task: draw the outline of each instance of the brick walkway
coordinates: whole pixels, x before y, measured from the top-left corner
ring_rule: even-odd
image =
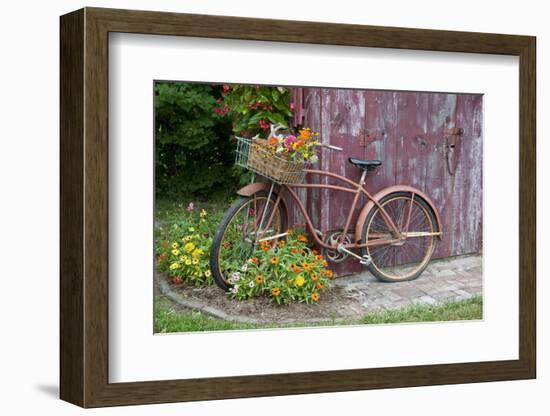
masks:
[[[379,309],[394,309],[417,303],[435,305],[443,302],[464,300],[476,295],[482,295],[482,256],[470,255],[438,260],[433,260],[420,277],[413,281],[392,283],[379,282],[371,273],[366,270],[359,274],[335,279],[334,285],[341,288],[344,292],[346,297],[356,300],[363,312]]]

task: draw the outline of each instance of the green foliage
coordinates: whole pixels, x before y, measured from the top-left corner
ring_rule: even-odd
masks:
[[[258,134],[266,136],[268,132],[270,124],[280,124],[286,128],[288,127],[288,119],[293,115],[289,89],[282,87],[259,86],[235,84],[233,85],[224,85],[223,95],[223,99],[220,103],[218,112],[223,115],[225,114],[233,120],[233,132],[237,135],[245,137],[251,137]]]
[[[235,143],[231,140],[231,121],[216,112],[217,105],[216,101],[221,95],[222,87],[210,84],[158,82],[155,85],[155,154],[156,162],[155,169],[156,195],[162,197],[176,197],[184,195],[205,195],[230,186],[236,186],[241,172],[233,168]]]

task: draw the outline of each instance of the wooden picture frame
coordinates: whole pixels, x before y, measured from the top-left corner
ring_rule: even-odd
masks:
[[[536,160],[535,137],[536,114],[535,65],[536,41],[534,37],[524,36],[322,23],[246,18],[91,8],[86,8],[61,16],[60,23],[61,105],[60,230],[60,398],[83,407],[92,407],[343,391],[536,378]],[[110,32],[305,43],[490,54],[519,56],[519,121],[520,201],[519,212],[519,359],[515,360],[344,370],[332,371],[122,383],[109,383],[108,374],[108,53],[108,36]]]

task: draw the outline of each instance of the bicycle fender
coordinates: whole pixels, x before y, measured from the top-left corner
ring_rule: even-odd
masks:
[[[269,192],[271,185],[270,183],[259,182],[255,182],[245,186],[237,191],[237,194],[244,197],[250,197],[259,192],[264,191]],[[286,214],[288,219],[288,209],[287,204],[284,197],[281,196],[280,203]],[[273,191],[273,196],[277,197],[278,193]]]
[[[378,201],[387,195],[396,192],[408,192],[413,193],[421,198],[429,205],[433,212],[437,222],[438,232],[443,232],[439,212],[430,198],[424,193],[418,189],[407,185],[396,185],[384,189],[380,191],[373,196],[373,200],[368,201],[361,211],[358,217],[355,229],[355,242],[358,243],[361,238],[362,230],[368,214],[375,205],[374,200]],[[438,237],[442,240],[442,233]]]
[[[259,182],[255,182],[245,186],[237,191],[237,194],[241,196],[245,196],[247,197],[251,196],[260,191],[264,190],[268,191],[270,187],[270,183]]]

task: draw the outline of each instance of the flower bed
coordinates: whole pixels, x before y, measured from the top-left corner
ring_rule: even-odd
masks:
[[[191,202],[186,211],[181,214],[178,220],[161,229],[156,248],[158,257],[158,264],[159,270],[166,273],[174,284],[179,284],[185,281],[196,285],[205,284],[209,285],[213,283],[212,275],[209,265],[209,258],[212,242],[212,238],[222,213],[208,213],[205,209],[197,210]]]
[[[228,294],[236,299],[241,300],[263,295],[271,297],[274,301],[280,304],[286,304],[292,301],[311,303],[317,303],[321,297],[320,293],[329,287],[329,282],[333,277],[333,272],[327,268],[329,264],[318,251],[308,247],[306,236],[300,233],[300,229],[290,230],[286,240],[280,240],[272,244],[268,241],[262,242],[260,247],[254,254],[242,267],[240,272],[234,272],[229,281],[234,285]]]

